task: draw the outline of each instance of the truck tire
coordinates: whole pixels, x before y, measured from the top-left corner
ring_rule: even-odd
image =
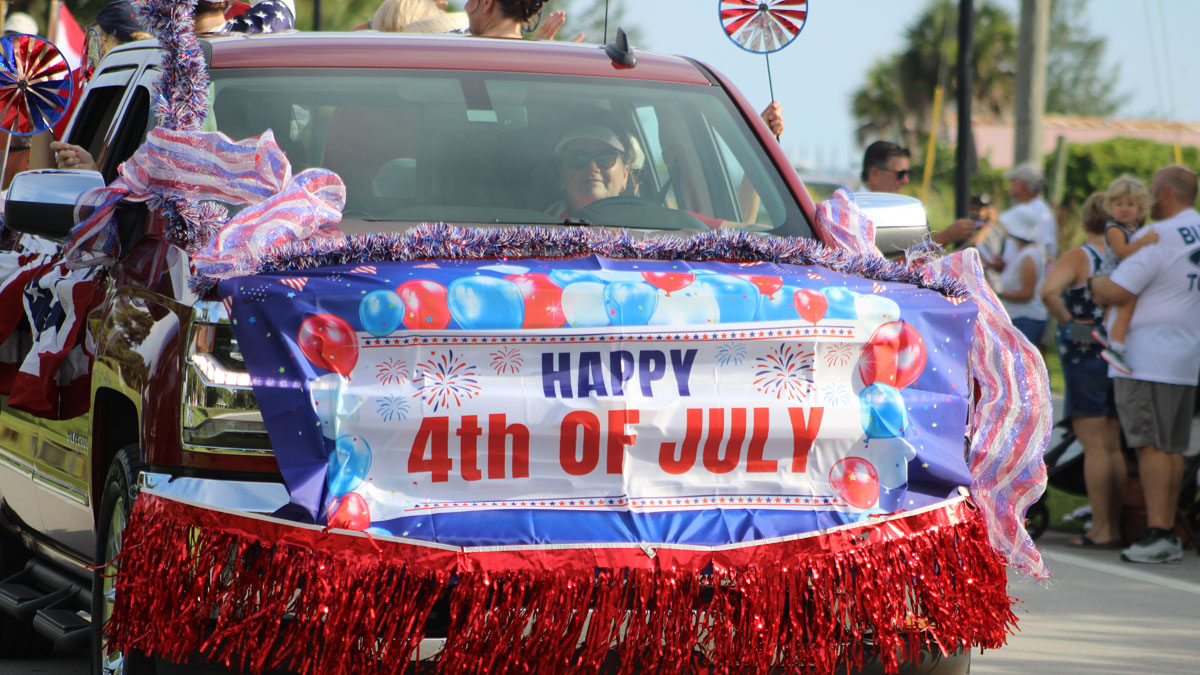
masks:
[[[111,562],[120,551],[122,535],[127,524],[136,493],[137,477],[141,470],[140,454],[138,446],[131,446],[118,451],[111,464],[103,487],[94,561],[97,568],[94,573],[92,589],[92,641],[91,648],[92,672],[96,675],[154,675],[154,665],[138,654],[113,653],[108,651],[104,642],[103,625],[111,615],[114,597],[113,576],[117,568]]]

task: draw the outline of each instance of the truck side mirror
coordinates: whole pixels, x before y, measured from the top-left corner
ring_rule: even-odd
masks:
[[[869,192],[855,194],[856,203],[864,213],[875,225],[876,245],[883,255],[889,259],[903,256],[908,249],[924,240],[929,233],[929,223],[924,207],[918,199],[898,194]]]
[[[74,226],[74,209],[78,198],[87,191],[105,186],[105,181],[101,173],[95,171],[44,169],[18,173],[11,181],[4,204],[5,227],[13,230],[57,240],[63,239]]]

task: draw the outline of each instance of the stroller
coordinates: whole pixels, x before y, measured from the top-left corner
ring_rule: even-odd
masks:
[[[1069,418],[1058,422],[1056,426],[1062,432],[1056,443],[1052,442],[1044,455],[1048,484],[1070,494],[1086,496],[1083,447],[1074,433]],[[1192,547],[1200,552],[1200,463],[1200,453],[1186,458],[1177,511],[1176,522],[1182,526]],[[1028,508],[1025,519],[1026,530],[1035,541],[1048,529],[1050,516],[1046,502],[1047,496],[1043,496]]]

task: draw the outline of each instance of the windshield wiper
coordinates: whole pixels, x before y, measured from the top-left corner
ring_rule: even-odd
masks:
[[[563,219],[561,224],[568,226],[594,226],[594,223],[586,219],[579,219],[568,217]]]

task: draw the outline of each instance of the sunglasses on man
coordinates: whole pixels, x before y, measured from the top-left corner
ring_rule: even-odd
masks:
[[[616,163],[621,153],[615,149],[607,149],[593,152],[582,150],[567,151],[563,157],[565,165],[570,169],[578,171],[586,170],[594,162],[599,169],[605,170],[611,169]]]
[[[897,170],[893,170],[881,167],[880,169],[895,174],[898,180],[902,180],[911,176],[911,169]]]

